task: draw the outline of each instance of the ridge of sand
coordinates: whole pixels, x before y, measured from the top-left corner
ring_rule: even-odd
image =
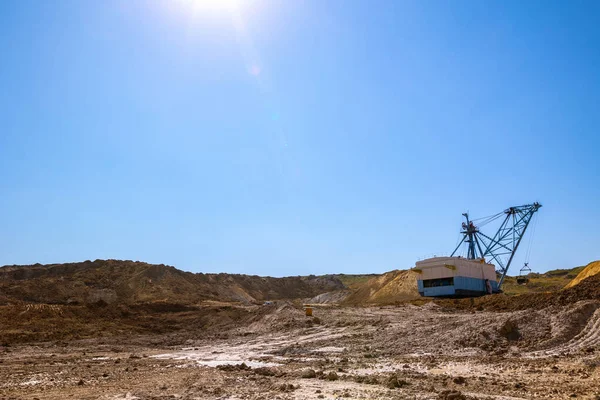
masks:
[[[600,261],[595,261],[590,263],[570,282],[564,288],[569,288],[579,284],[579,283],[585,279],[600,273]]]

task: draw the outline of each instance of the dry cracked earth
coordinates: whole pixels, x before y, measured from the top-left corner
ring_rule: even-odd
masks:
[[[508,312],[468,311],[446,308],[430,303],[422,306],[408,305],[362,308],[332,306],[315,308],[313,317],[306,317],[301,307],[285,302],[264,306],[240,306],[257,317],[242,324],[234,322],[215,330],[190,330],[164,334],[128,335],[0,346],[0,399],[366,399],[600,399],[600,301],[588,300],[561,307]]]

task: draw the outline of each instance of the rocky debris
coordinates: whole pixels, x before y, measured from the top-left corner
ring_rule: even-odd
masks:
[[[390,389],[401,388],[409,385],[410,384],[406,380],[400,379],[395,375],[391,375],[387,380],[386,383],[386,387]]]
[[[325,375],[325,379],[329,381],[335,381],[339,379],[339,377],[337,373],[333,371]]]
[[[255,368],[253,371],[255,374],[263,376],[274,376],[276,375],[276,371],[272,368],[266,367],[258,367],[260,368]]]
[[[278,386],[278,390],[282,392],[291,392],[299,388],[299,386],[295,386],[292,384],[284,383]]]
[[[515,341],[520,339],[521,337],[517,323],[509,319],[503,324],[499,330],[500,335],[504,337],[509,341]]]
[[[7,303],[0,305],[0,398],[96,398],[100,392],[106,399],[185,398],[379,398],[383,399],[412,398],[464,399],[487,398],[490,393],[511,398],[533,397],[548,398],[589,397],[597,393],[600,345],[600,276],[591,276],[572,288],[556,293],[515,296],[496,295],[464,300],[417,301],[393,306],[352,307],[324,306],[314,308],[318,317],[306,318],[300,301],[276,300],[267,305],[206,300],[198,304],[171,302],[168,297],[155,301],[120,303],[123,293],[115,288],[118,301],[112,301],[110,292],[101,292],[94,303],[41,304]],[[153,281],[146,285],[163,285],[155,294],[179,280],[169,268],[142,268],[133,264],[132,270]],[[79,266],[63,267],[80,277],[110,271],[111,262],[97,269],[93,264],[82,273]],[[40,272],[35,269],[22,279],[58,279],[55,271]],[[6,286],[12,294],[19,291],[12,286],[23,272],[16,272],[7,285],[0,270],[0,290]],[[238,287],[236,278],[224,276],[214,280],[215,288],[224,282]],[[252,369],[248,362],[211,367],[222,360],[252,360]],[[241,286],[252,289],[253,276]],[[149,288],[132,288],[141,296]],[[23,294],[33,289],[25,281]],[[42,287],[40,297],[49,296]]]
[[[453,382],[456,384],[460,385],[464,385],[466,384],[466,380],[465,378],[461,376],[456,376],[458,377],[453,378]]]
[[[151,334],[96,337],[80,340],[66,339],[0,347],[0,398],[97,398],[99,392],[105,399],[196,398],[282,398],[375,398],[390,400],[401,398],[442,399],[481,399],[495,396],[507,398],[568,398],[572,393],[581,398],[597,392],[598,364],[597,301],[590,300],[564,307],[499,313],[486,311],[474,313],[438,307],[403,306],[358,308],[354,307],[324,307],[318,310],[326,324],[305,327],[302,308],[289,304],[272,306],[218,306],[219,312],[196,321],[202,309],[157,314],[157,331]],[[34,321],[36,330],[45,327],[45,321],[52,321],[55,330],[68,323],[71,313],[68,309],[61,316],[56,313],[22,321]],[[508,320],[515,324],[521,334],[521,340],[509,342],[499,333]],[[223,360],[253,360],[230,365],[212,366]],[[165,324],[186,327],[179,330],[159,333]],[[115,305],[107,305],[94,312],[109,312]],[[479,348],[481,342],[493,346],[488,352]],[[143,314],[145,323],[151,324],[152,314]],[[365,358],[365,353],[377,356]]]
[[[449,390],[445,390],[440,393],[439,393],[437,398],[440,400],[467,400],[467,397],[459,391]]]
[[[316,378],[317,376],[316,371],[312,369],[307,369],[302,372],[301,377],[304,379],[309,379]]]
[[[358,375],[354,377],[354,381],[358,383],[362,383],[370,385],[376,385],[380,384],[380,380],[376,374],[372,374],[370,375]]]
[[[217,369],[224,371],[248,371],[252,369],[252,368],[245,363],[240,363],[242,364],[229,364],[219,365],[218,364]]]

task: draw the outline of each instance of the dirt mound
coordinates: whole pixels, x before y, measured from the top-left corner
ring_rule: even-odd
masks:
[[[7,266],[0,268],[0,304],[19,302],[59,304],[85,304],[98,302],[126,304],[161,301],[189,304],[207,300],[230,301],[248,303],[280,299],[310,298],[322,293],[346,288],[337,278],[330,276],[289,277],[278,278],[228,274],[197,274],[181,271],[173,267],[164,265],[154,265],[135,261],[105,260],[96,260],[77,263],[21,266]]]
[[[503,292],[510,295],[515,295],[519,294],[536,292],[540,293],[545,292],[556,292],[564,288],[586,267],[585,266],[574,267],[576,268],[550,270],[544,273],[538,273],[532,272],[522,277],[528,278],[525,285],[519,284],[516,277],[506,276],[502,288]]]
[[[416,279],[417,275],[415,272],[408,270],[394,270],[372,278],[360,286],[344,300],[344,304],[390,304],[401,301],[405,301],[419,298]]]
[[[600,261],[595,261],[588,264],[569,284],[567,284],[565,288],[570,288],[578,284],[585,279],[595,275],[600,274]]]
[[[97,304],[75,305],[24,304],[0,306],[0,346],[12,343],[24,343],[38,341],[61,340],[69,340],[95,337],[126,336],[142,334],[164,334],[180,332],[191,332],[216,335],[224,335],[238,325],[247,325],[254,317],[254,310],[261,306],[189,306],[164,302],[110,305],[101,302]]]
[[[464,309],[475,309],[497,311],[512,311],[528,309],[540,309],[552,306],[563,306],[572,304],[582,300],[596,300],[600,299],[600,273],[585,279],[575,286],[560,291],[555,293],[533,293],[510,296],[503,294],[497,294],[485,296],[478,298],[446,300],[435,300],[435,303],[444,307]]]
[[[347,290],[338,290],[340,291],[329,292],[321,294],[314,297],[307,301],[310,304],[338,304],[342,303],[351,292]]]

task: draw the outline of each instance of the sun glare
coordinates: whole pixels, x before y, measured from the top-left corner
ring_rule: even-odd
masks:
[[[175,0],[178,2],[186,6],[191,8],[195,11],[214,11],[231,10],[235,10],[239,8],[240,2],[242,0]]]

